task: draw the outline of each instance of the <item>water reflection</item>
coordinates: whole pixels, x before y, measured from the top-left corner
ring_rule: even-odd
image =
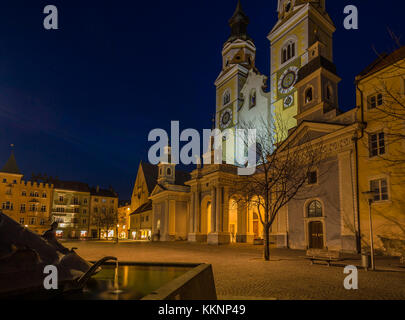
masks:
[[[91,300],[137,300],[155,291],[167,283],[190,270],[192,268],[182,267],[150,266],[140,266],[122,265],[117,267],[117,265],[105,265],[100,272],[89,281],[82,293],[75,294],[66,298],[70,299]]]

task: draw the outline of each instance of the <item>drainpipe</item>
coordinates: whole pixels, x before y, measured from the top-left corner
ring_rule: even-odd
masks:
[[[360,93],[360,98],[361,120],[361,132],[359,137],[356,132],[356,134],[353,138],[355,145],[355,159],[356,181],[357,213],[357,217],[358,225],[357,232],[358,234],[356,238],[357,246],[357,252],[361,254],[361,237],[360,214],[360,199],[359,176],[359,158],[358,145],[359,141],[364,137],[364,130],[368,124],[364,120],[364,95],[363,91],[359,88],[359,80],[355,81],[356,88]]]

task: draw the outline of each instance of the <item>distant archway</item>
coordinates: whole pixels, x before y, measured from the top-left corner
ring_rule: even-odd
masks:
[[[231,235],[231,242],[234,243],[236,242],[236,237],[238,230],[238,204],[236,200],[231,198],[229,201],[229,210],[228,208],[229,214],[229,231]]]

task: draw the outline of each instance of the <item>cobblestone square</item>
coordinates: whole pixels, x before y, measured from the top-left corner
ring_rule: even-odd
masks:
[[[121,261],[152,262],[174,262],[205,263],[212,264],[217,292],[219,299],[267,299],[287,300],[294,299],[304,300],[313,299],[319,300],[342,299],[346,300],[365,299],[405,299],[405,269],[398,268],[399,259],[395,258],[378,257],[376,261],[377,272],[369,272],[359,268],[359,290],[348,290],[344,289],[343,282],[346,276],[343,272],[345,265],[360,265],[361,261],[356,256],[351,260],[345,260],[334,266],[329,267],[322,265],[310,265],[309,261],[303,258],[306,252],[284,249],[271,249],[271,261],[267,262],[262,259],[262,247],[243,244],[220,246],[182,242],[164,243],[136,242],[125,241],[118,243],[98,241],[63,242],[66,247],[78,247],[77,253],[87,260],[96,260],[104,256],[113,255]]]

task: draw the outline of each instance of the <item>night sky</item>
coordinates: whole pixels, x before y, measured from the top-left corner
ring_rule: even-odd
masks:
[[[121,200],[130,198],[140,159],[147,160],[148,143],[147,138],[149,131],[155,128],[169,129],[171,120],[179,120],[181,128],[211,128],[211,119],[215,109],[215,88],[213,83],[221,70],[221,49],[229,34],[228,21],[235,9],[237,0],[110,1],[68,0],[59,1],[19,0],[2,0],[0,6],[0,167],[4,164],[10,153],[9,145],[13,143],[18,164],[27,179],[33,173],[41,172],[67,180],[76,180],[103,187],[112,186],[120,195]],[[327,0],[327,8],[337,28],[334,40],[334,55],[339,74],[343,79],[340,85],[340,105],[343,110],[355,107],[354,77],[376,58],[376,52],[391,51],[396,48],[388,33],[388,27],[398,36],[404,37],[405,24],[403,14],[405,7],[402,1]],[[277,0],[241,0],[244,10],[250,18],[249,34],[255,41],[257,49],[257,66],[261,72],[270,75],[269,43],[266,37],[276,22]],[[349,4],[356,4],[359,10],[359,31],[343,29],[343,8]],[[50,4],[56,5],[59,11],[59,30],[46,31],[43,27],[44,7]]]

